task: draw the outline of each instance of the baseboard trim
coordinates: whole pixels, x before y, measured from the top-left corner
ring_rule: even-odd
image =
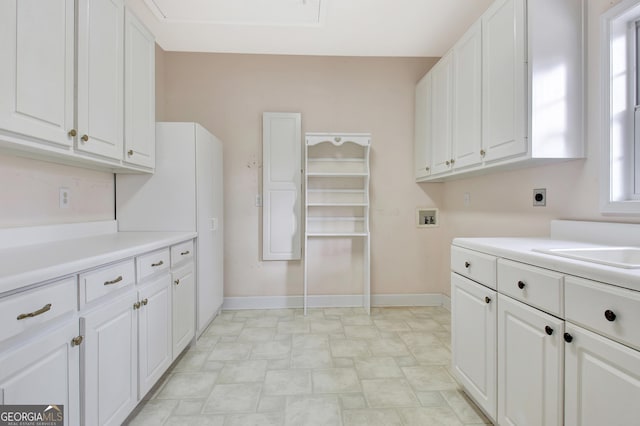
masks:
[[[250,297],[224,297],[223,310],[269,309],[303,308],[303,296],[252,296]],[[447,296],[440,294],[379,294],[371,296],[371,305],[375,307],[435,306],[443,306],[450,310],[450,300]],[[362,306],[362,295],[316,295],[307,297],[308,307],[312,308],[325,307],[353,307]]]

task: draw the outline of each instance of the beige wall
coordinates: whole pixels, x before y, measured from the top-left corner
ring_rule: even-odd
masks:
[[[640,217],[615,217],[601,215],[599,208],[599,169],[601,158],[601,141],[600,50],[600,15],[616,2],[605,0],[588,0],[588,52],[587,159],[576,160],[559,164],[500,173],[445,183],[443,190],[443,225],[446,230],[441,251],[447,260],[440,271],[440,292],[449,294],[448,250],[451,239],[458,236],[548,236],[550,219],[567,219],[640,223]],[[533,188],[547,188],[547,207],[532,207],[532,192]],[[465,191],[471,194],[471,202],[467,208],[463,203]]]
[[[303,132],[372,132],[372,161],[371,189],[372,293],[431,293],[439,291],[438,277],[442,228],[417,229],[415,225],[415,207],[441,205],[442,184],[417,186],[413,181],[413,95],[415,83],[435,62],[431,58],[373,58],[315,57],[184,53],[164,52],[165,103],[165,119],[171,121],[198,121],[214,133],[224,142],[225,213],[225,296],[297,295],[302,293],[302,262],[261,261],[261,210],[253,204],[255,195],[261,192],[261,113],[267,111],[302,112]],[[349,241],[337,241],[323,248],[315,247],[317,264],[314,276],[322,277],[323,282],[312,285],[310,291],[319,294],[354,293],[340,281],[350,282],[343,255],[351,255],[352,248]],[[338,275],[328,273],[331,269],[345,272]]]
[[[8,155],[0,154],[0,228],[107,220],[114,219],[114,183],[113,174],[57,164]],[[62,209],[59,206],[59,187],[70,188],[70,207]]]

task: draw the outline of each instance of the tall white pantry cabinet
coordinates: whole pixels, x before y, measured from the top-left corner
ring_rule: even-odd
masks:
[[[116,214],[120,231],[196,231],[198,235],[195,248],[196,270],[196,324],[197,336],[202,333],[222,306],[223,299],[223,153],[221,141],[199,124],[188,122],[178,123],[162,122],[156,124],[156,167],[154,175],[140,175],[118,174],[116,178]]]

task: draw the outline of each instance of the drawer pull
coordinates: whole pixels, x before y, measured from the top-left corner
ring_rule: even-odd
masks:
[[[164,263],[161,259],[160,261],[156,263],[152,263],[151,266],[154,267],[160,266],[164,264]]]
[[[565,342],[570,343],[572,342],[573,338],[573,336],[572,335],[568,333],[564,333],[564,338]]]
[[[180,283],[180,279],[177,279],[173,282],[177,285],[181,284]]]
[[[471,265],[471,263],[467,261],[466,260],[464,264],[465,268],[469,268]]]
[[[526,284],[522,281],[518,281],[517,285],[519,289],[524,289]]]
[[[616,317],[616,315],[613,311],[609,310],[606,310],[604,313],[605,318],[609,321],[611,322],[615,321]]]
[[[148,299],[146,298],[142,300],[141,303],[144,307],[145,306],[148,304]]]
[[[484,299],[487,304],[489,304],[491,302],[491,298],[487,296],[486,295],[485,299]]]
[[[180,255],[182,256],[190,254],[190,252],[188,249],[187,251],[181,252]]]
[[[17,316],[17,320],[20,320],[37,316],[47,312],[51,309],[52,306],[53,305],[49,303],[44,306],[36,311],[24,314],[21,314]]]
[[[550,326],[545,326],[545,331],[547,335],[552,335],[554,331]]]
[[[122,281],[123,279],[123,277],[122,276],[118,276],[118,277],[114,279],[109,281],[105,281],[104,284],[105,286],[110,285],[112,285]]]
[[[71,346],[79,346],[83,341],[83,337],[82,335],[78,335],[80,336],[74,337],[71,341]]]

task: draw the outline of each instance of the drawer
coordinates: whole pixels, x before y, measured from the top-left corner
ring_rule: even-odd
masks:
[[[548,270],[504,259],[498,259],[498,291],[513,298],[557,316],[563,317],[563,285],[564,275]]]
[[[77,279],[73,276],[35,289],[22,292],[0,299],[0,336],[0,341],[33,329],[62,315],[76,311],[78,302]]]
[[[194,248],[193,239],[185,242],[171,246],[171,268],[186,261],[189,261],[193,259],[194,252]]]
[[[640,292],[634,291],[575,277],[567,277],[565,284],[565,312],[567,320],[583,326],[593,331],[604,335],[614,340],[640,350]]]
[[[168,247],[163,249],[159,250],[136,257],[136,263],[138,274],[137,279],[138,283],[142,281],[146,278],[162,271],[168,271],[170,266],[170,252]]]
[[[82,305],[92,302],[98,299],[135,283],[135,268],[133,259],[119,262],[97,269],[86,272],[80,274],[79,280],[80,288],[80,300]]]
[[[451,269],[455,272],[487,286],[496,290],[496,257],[483,253],[454,246],[451,247]]]

